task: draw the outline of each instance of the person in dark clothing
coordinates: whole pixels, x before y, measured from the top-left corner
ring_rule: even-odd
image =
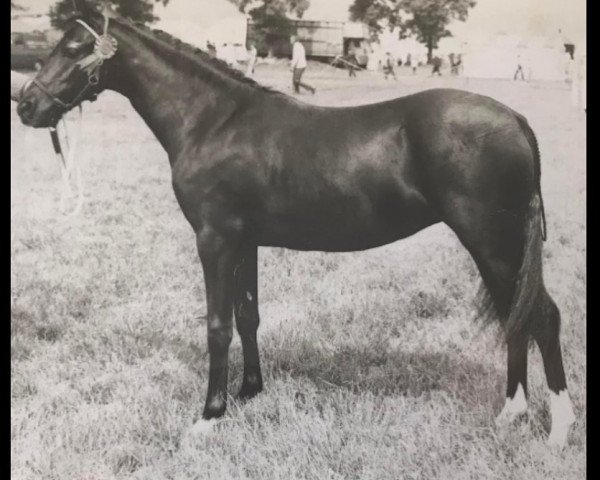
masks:
[[[386,52],[386,57],[385,57],[383,69],[384,75],[385,80],[387,80],[389,75],[390,75],[395,79],[393,80],[398,80],[395,74],[394,63],[393,59],[390,52]]]
[[[349,77],[356,77],[356,72],[355,72],[358,67],[358,61],[355,52],[351,52],[348,56],[347,61],[348,70],[349,74]]]
[[[215,45],[209,41],[208,40],[206,46],[207,52],[212,58],[216,57],[217,53]]]
[[[452,54],[450,55],[451,73],[453,75],[459,75],[460,69],[460,67],[462,63],[462,58],[461,54],[456,55]]]
[[[514,74],[513,79],[513,80],[517,80],[519,76],[522,81],[525,81],[524,71],[523,70],[522,63],[522,59],[520,55],[518,55],[517,60],[517,68]]]
[[[438,76],[439,76],[443,75],[441,73],[442,59],[437,56],[433,58],[432,63],[433,67],[432,71],[431,76],[435,75],[437,72]]]

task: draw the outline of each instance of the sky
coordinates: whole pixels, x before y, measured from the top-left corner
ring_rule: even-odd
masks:
[[[585,39],[586,0],[477,0],[477,5],[470,12],[467,22],[454,24],[449,28],[457,36],[465,36],[478,37],[500,32],[524,35],[544,35],[553,34],[560,28],[566,36],[579,43]],[[172,21],[182,17],[197,19],[199,28],[209,26],[225,16],[235,16],[237,11],[228,0],[171,0],[167,8],[157,4],[156,13],[165,21]],[[303,17],[307,19],[336,20],[348,20],[348,9],[353,0],[311,0],[311,7]],[[16,0],[21,5],[28,8],[31,13],[45,13],[54,2],[50,0]]]

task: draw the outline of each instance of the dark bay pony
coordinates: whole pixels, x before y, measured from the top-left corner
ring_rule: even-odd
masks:
[[[507,399],[497,423],[506,423],[527,409],[527,355],[530,338],[536,341],[541,351],[551,396],[551,444],[564,445],[574,414],[567,390],[559,337],[560,312],[544,286],[542,275],[542,245],[545,229],[540,184],[540,159],[536,138],[524,117],[493,99],[459,90],[435,89],[371,105],[346,108],[325,108],[306,105],[284,94],[264,88],[211,57],[164,34],[138,26],[107,11],[102,14],[85,6],[33,82],[25,90],[17,110],[24,124],[36,127],[53,126],[65,111],[109,88],[127,97],[168,153],[176,198],[195,233],[206,285],[208,350],[211,358],[206,404],[197,428],[205,427],[226,412],[228,355],[234,316],[243,347],[244,369],[240,398],[251,398],[263,389],[257,342],[258,313],[257,246],[270,246],[331,252],[366,250],[402,239],[440,221],[449,226],[474,258],[486,288],[494,315],[504,328],[507,344]]]

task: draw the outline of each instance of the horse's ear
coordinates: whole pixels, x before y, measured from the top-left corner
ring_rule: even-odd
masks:
[[[88,14],[93,10],[87,1],[83,0],[72,0],[73,7],[75,15],[78,16],[84,16]]]
[[[102,0],[100,4],[101,8],[101,12],[105,17],[109,18],[113,18],[117,16],[116,12],[115,11],[114,6],[111,1],[106,0]]]

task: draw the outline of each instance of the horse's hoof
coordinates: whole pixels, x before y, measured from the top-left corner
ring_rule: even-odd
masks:
[[[244,401],[249,400],[259,394],[263,389],[263,383],[260,374],[251,374],[243,381],[240,389],[236,397],[238,401]]]
[[[559,425],[555,427],[553,426],[547,441],[547,445],[552,448],[563,449],[567,442],[567,438],[570,424],[568,425]]]
[[[242,387],[236,396],[237,400],[242,401],[247,401],[253,398],[259,394],[262,390],[262,388],[244,388]]]
[[[527,412],[527,401],[523,389],[520,384],[513,398],[507,398],[503,409],[495,420],[496,426],[500,428],[510,424],[518,417]]]
[[[189,429],[187,433],[192,436],[195,437],[205,436],[213,431],[217,423],[217,419],[208,419],[208,420],[201,418]]]
[[[551,431],[547,442],[549,446],[563,448],[566,444],[568,433],[571,425],[575,422],[576,418],[573,409],[567,390],[563,390],[557,394],[551,392]]]

